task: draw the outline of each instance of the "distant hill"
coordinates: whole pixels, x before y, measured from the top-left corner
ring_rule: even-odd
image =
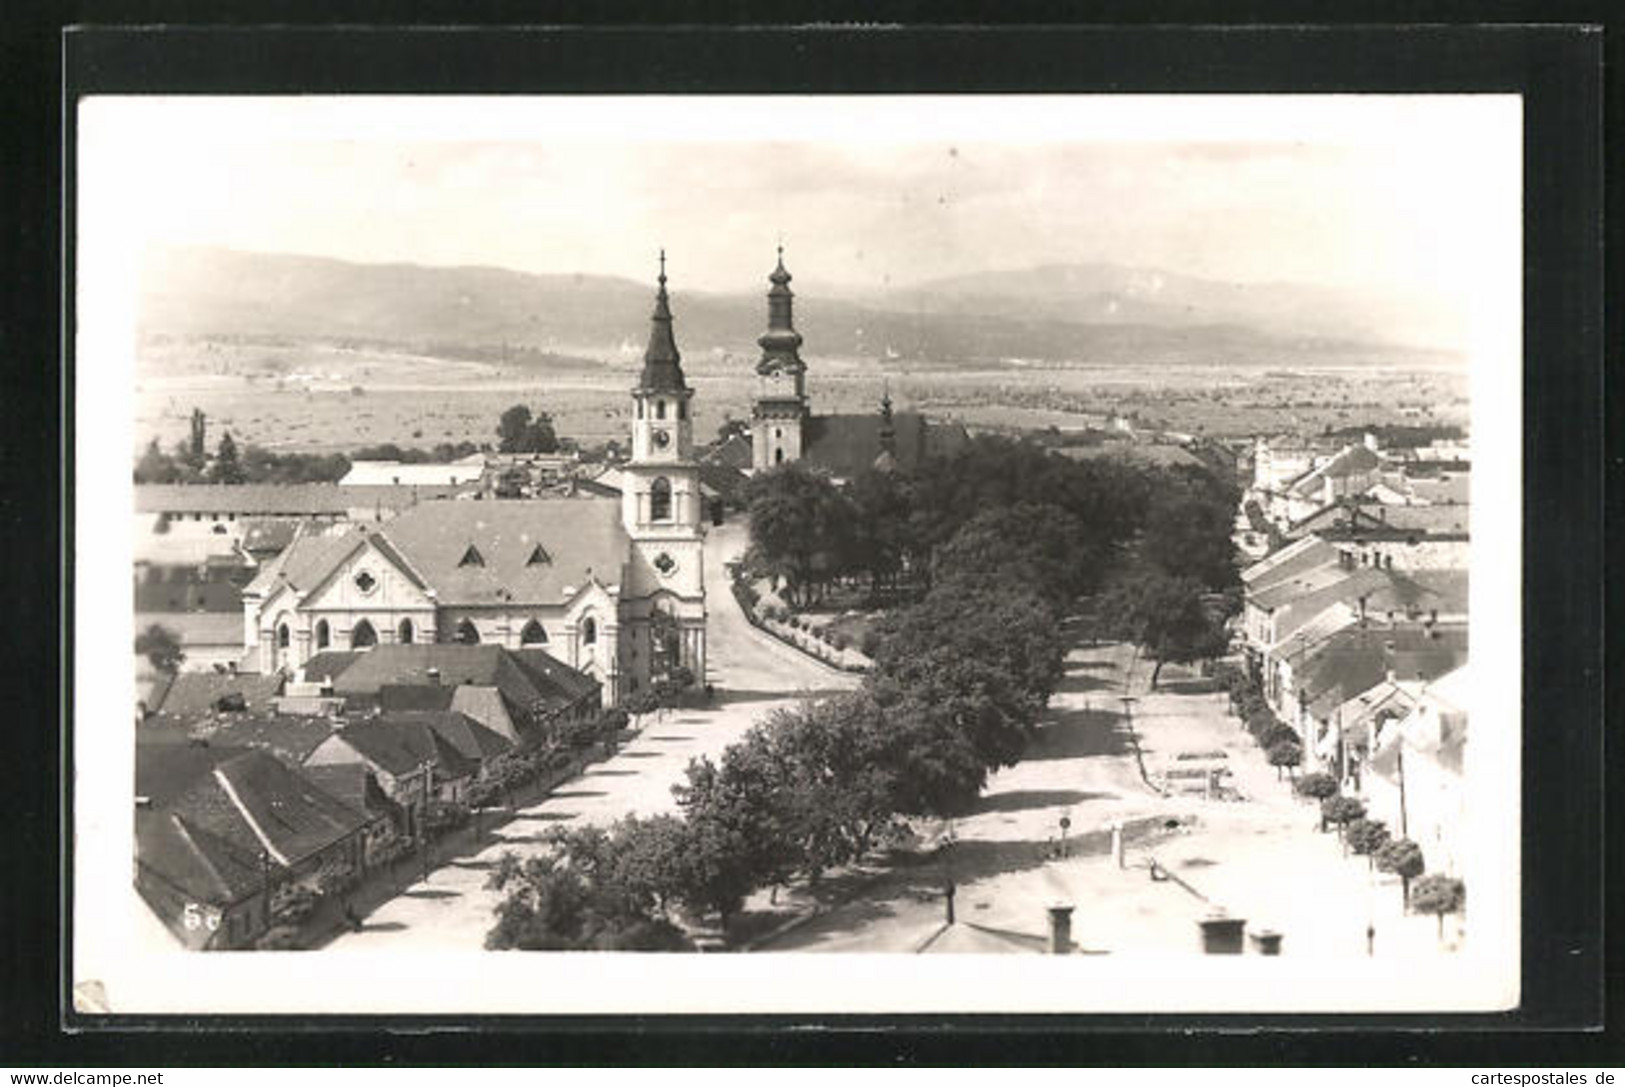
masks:
[[[891,357],[897,365],[975,365],[1003,359],[1114,364],[1358,361],[1398,364],[1416,355],[1364,326],[1381,327],[1381,315],[1338,292],[1294,285],[1249,288],[1100,264],[962,276],[901,290],[836,298],[804,293],[797,298],[797,324],[807,341],[806,355]],[[323,258],[193,248],[155,250],[144,269],[139,312],[143,330],[170,334],[355,339],[423,347],[430,344],[509,345],[609,358],[642,348],[652,301],[652,285],[612,276],[530,274],[488,267],[430,267],[401,264],[359,264]],[[680,346],[692,359],[716,350],[749,355],[765,322],[765,290],[723,295],[683,290],[677,283],[673,292]]]

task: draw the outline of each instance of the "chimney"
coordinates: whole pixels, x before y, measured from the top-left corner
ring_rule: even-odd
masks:
[[[1068,954],[1072,951],[1071,930],[1071,917],[1074,907],[1067,905],[1056,905],[1048,908],[1050,927],[1050,942],[1049,951],[1053,954]]]
[[[429,667],[426,672],[428,685],[436,687],[441,686],[441,675],[439,669],[435,667]]]

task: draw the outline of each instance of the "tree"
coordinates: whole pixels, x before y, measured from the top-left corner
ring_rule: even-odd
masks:
[[[1366,810],[1364,802],[1356,798],[1341,796],[1334,796],[1322,801],[1323,822],[1329,822],[1338,826],[1339,836],[1346,854],[1347,842],[1344,830],[1348,824],[1365,816]]]
[[[218,445],[216,457],[211,473],[213,481],[221,484],[236,485],[246,483],[246,476],[239,458],[237,447],[229,432],[224,432]]]
[[[186,461],[195,470],[200,470],[207,460],[206,441],[206,415],[200,408],[194,408],[190,418],[189,437],[186,449]]]
[[[162,452],[157,439],[153,438],[149,443],[134,469],[134,482],[138,484],[171,484],[179,481],[182,473],[180,469],[172,458]]]
[[[1374,866],[1376,853],[1391,840],[1391,836],[1384,821],[1362,818],[1349,823],[1346,832],[1346,838],[1350,848],[1355,854],[1367,857],[1368,867]]]
[[[503,853],[486,884],[505,895],[495,910],[497,922],[486,935],[485,948],[495,950],[635,950],[658,951],[691,950],[692,944],[676,925],[641,909],[613,877],[610,863],[598,864],[594,859],[612,853],[615,847],[598,837],[577,843],[555,841],[555,852],[520,861],[513,853]]]
[[[1164,471],[1150,498],[1142,536],[1141,552],[1169,576],[1191,576],[1210,589],[1219,590],[1236,583],[1235,549],[1232,540],[1236,509],[1241,497],[1234,487],[1223,485],[1205,470],[1186,466]]]
[[[1410,895],[1410,906],[1415,912],[1436,914],[1438,924],[1438,940],[1443,941],[1443,918],[1446,914],[1460,911],[1465,905],[1465,887],[1462,881],[1442,874],[1434,873],[1420,877]]]
[[[550,453],[558,451],[558,442],[550,415],[544,412],[533,416],[530,408],[522,404],[517,404],[504,411],[500,417],[497,432],[500,438],[499,451],[506,453]]]
[[[623,700],[622,707],[634,722],[639,718],[660,709],[660,701],[655,692],[647,689],[631,693]]]
[[[753,563],[784,586],[785,600],[793,606],[804,607],[819,600],[824,584],[838,571],[843,557],[850,554],[849,538],[854,520],[849,503],[828,478],[793,462],[753,475],[745,490]]]
[[[1067,610],[1076,595],[1095,578],[1075,545],[1083,530],[1082,525],[1061,507],[1045,504],[1024,503],[985,511],[970,519],[936,552],[933,562],[933,586],[948,581],[975,580],[988,584],[1018,584],[1049,599],[1059,611]]]
[[[135,640],[134,653],[144,655],[157,671],[172,675],[178,672],[180,665],[187,659],[177,634],[158,624],[150,624]]]
[[[1215,623],[1202,602],[1203,586],[1191,577],[1173,578],[1154,572],[1127,579],[1107,592],[1097,608],[1109,632],[1138,646],[1157,662],[1150,681],[1154,691],[1162,666],[1168,662],[1184,663],[1221,656],[1228,640],[1222,626]]]
[[[1328,773],[1316,772],[1306,775],[1297,781],[1296,789],[1299,794],[1323,802],[1339,793],[1338,781]],[[1323,834],[1326,829],[1326,821],[1324,813],[1324,803],[1322,803],[1322,813],[1319,828]]]
[[[1287,769],[1289,774],[1302,762],[1302,747],[1294,740],[1280,740],[1268,749],[1268,762],[1277,769],[1277,779],[1280,780],[1282,768]]]
[[[1425,861],[1420,846],[1407,838],[1393,839],[1381,847],[1376,854],[1376,863],[1379,870],[1399,875],[1402,881],[1402,899],[1408,908],[1410,900],[1410,881],[1425,872]]]

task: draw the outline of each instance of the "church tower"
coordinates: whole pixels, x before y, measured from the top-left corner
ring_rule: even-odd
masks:
[[[805,364],[798,355],[802,337],[793,328],[791,276],[784,266],[781,246],[778,251],[778,264],[769,277],[772,286],[768,293],[768,329],[757,341],[763,353],[756,367],[758,378],[757,396],[753,412],[753,470],[760,471],[800,458],[803,445],[803,428],[809,410],[805,387]]]
[[[622,520],[631,542],[631,553],[621,588],[622,670],[628,692],[645,689],[650,682],[679,664],[688,667],[699,684],[705,681],[705,612],[700,482],[694,457],[690,402],[694,391],[687,386],[674,336],[662,250],[657,294],[643,369],[635,389],[631,459],[624,467]]]

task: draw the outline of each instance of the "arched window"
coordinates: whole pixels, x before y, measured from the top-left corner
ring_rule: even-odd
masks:
[[[655,400],[655,417],[663,421],[666,417],[666,406],[664,400]]]
[[[479,632],[474,624],[470,620],[466,619],[459,623],[456,629],[456,641],[463,644],[473,645],[480,642]]]
[[[781,448],[775,450],[775,464],[782,464],[784,460],[784,450]]]
[[[665,521],[671,518],[672,499],[671,484],[665,477],[657,477],[652,483],[650,493],[650,520],[655,521]]]
[[[277,631],[277,644],[279,648],[288,648],[290,644],[290,631],[287,623],[279,624]]]
[[[318,621],[315,627],[315,633],[316,645],[318,649],[323,649],[328,647],[330,643],[330,628],[328,623],[325,619]]]
[[[596,643],[597,631],[596,623],[593,618],[589,617],[584,620],[581,630],[582,645],[592,645]]]
[[[532,620],[526,624],[521,633],[521,645],[534,645],[545,644],[548,640],[544,629],[538,621]]]
[[[402,619],[398,626],[397,635],[397,639],[398,643],[408,645],[413,644],[415,635],[414,626],[411,620],[409,619]]]
[[[378,639],[375,629],[368,620],[363,619],[356,623],[352,630],[351,637],[351,648],[356,649],[368,648],[377,645]]]

